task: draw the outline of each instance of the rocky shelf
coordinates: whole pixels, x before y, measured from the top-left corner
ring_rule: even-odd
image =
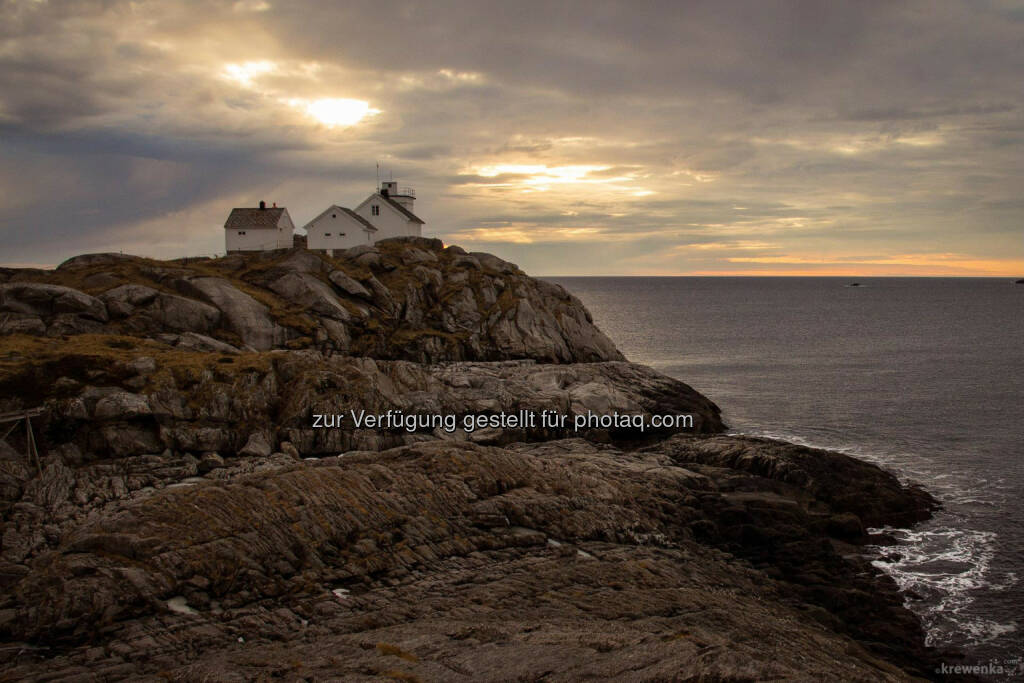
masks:
[[[326,257],[300,249],[175,263],[104,254],[75,257],[53,271],[0,269],[0,412],[43,407],[33,422],[42,456],[42,474],[24,457],[20,431],[0,445],[0,635],[0,673],[10,679],[253,680],[578,680],[582,678],[744,680],[771,678],[897,680],[929,675],[937,658],[893,582],[872,567],[863,549],[870,527],[910,525],[928,518],[937,504],[928,494],[871,465],[840,454],[771,441],[725,435],[718,407],[688,385],[625,360],[575,297],[489,254],[470,254],[435,240],[405,238]],[[693,427],[661,430],[532,428],[465,430],[315,429],[313,415],[360,410],[465,416],[547,409],[564,413],[690,414]]]

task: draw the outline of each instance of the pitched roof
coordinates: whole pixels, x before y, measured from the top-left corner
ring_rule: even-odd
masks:
[[[241,228],[272,228],[277,227],[282,214],[287,210],[283,207],[263,208],[233,208],[224,226],[226,229]]]
[[[352,210],[338,205],[330,205],[330,206],[306,224],[303,229],[309,230],[310,226],[318,221],[329,213],[336,213],[340,212],[344,213],[359,223],[362,229],[369,231],[376,232],[378,229],[362,217],[357,214]]]
[[[378,193],[379,197],[403,214],[407,219],[421,224],[425,224],[425,222],[417,217],[417,216],[403,206],[387,196],[382,195]]]
[[[363,225],[364,229],[376,232],[378,229],[365,219],[350,209],[345,207],[337,207]]]

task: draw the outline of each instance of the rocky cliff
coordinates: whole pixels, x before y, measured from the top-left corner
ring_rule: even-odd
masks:
[[[558,363],[623,360],[613,344],[594,326],[587,310],[562,287],[528,277],[513,264],[484,253],[468,254],[457,246],[445,248],[438,239],[404,238],[346,250],[333,258],[300,249],[229,256],[225,258],[163,262],[115,254],[91,254],[72,258],[53,271],[0,269],[0,333],[56,336],[101,333],[156,339],[183,349],[224,352],[235,350],[307,349],[385,359],[403,359],[421,362],[524,359]]]
[[[932,669],[921,631],[892,582],[873,569],[861,550],[869,527],[912,524],[929,516],[935,501],[882,470],[843,455],[758,439],[724,436],[717,406],[683,383],[624,360],[575,297],[496,258],[425,240],[398,240],[328,258],[300,250],[182,263],[108,255],[78,256],[54,271],[4,270],[0,280],[0,412],[42,406],[33,422],[42,454],[39,466],[26,458],[20,429],[0,445],[0,635],[0,670],[10,679],[293,680],[578,680],[582,678],[748,680],[763,678],[904,680]],[[360,412],[467,416],[549,410],[564,414],[691,414],[693,426],[673,429],[533,427],[374,429],[349,424],[319,429],[314,416]]]

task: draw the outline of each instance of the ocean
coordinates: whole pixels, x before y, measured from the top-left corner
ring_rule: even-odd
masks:
[[[717,402],[732,433],[764,436],[840,451],[888,468],[904,481],[920,483],[944,504],[933,520],[897,534],[902,546],[877,553],[874,563],[908,591],[907,605],[924,621],[929,644],[955,646],[967,653],[967,663],[1012,662],[1024,655],[1024,286],[1009,279],[975,278],[687,277],[548,277],[581,298],[600,327],[631,361],[643,363],[689,384]]]

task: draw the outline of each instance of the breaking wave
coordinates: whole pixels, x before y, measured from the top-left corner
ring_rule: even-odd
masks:
[[[905,596],[905,605],[920,618],[926,633],[926,644],[932,646],[974,646],[984,644],[1017,631],[1020,625],[1015,619],[997,620],[978,614],[977,602],[980,597],[991,599],[992,592],[1001,592],[1017,584],[1020,578],[1014,572],[997,570],[993,566],[1000,540],[996,532],[969,528],[967,520],[949,510],[961,507],[999,508],[1005,502],[1002,498],[1003,479],[980,480],[955,471],[938,472],[927,467],[912,453],[886,453],[883,457],[862,447],[812,443],[796,434],[758,430],[745,430],[736,434],[776,439],[809,447],[826,449],[850,455],[893,471],[904,484],[919,483],[944,503],[945,509],[938,511],[935,518],[912,529],[871,529],[872,533],[884,533],[898,541],[896,546],[866,546],[873,565],[893,578]]]

